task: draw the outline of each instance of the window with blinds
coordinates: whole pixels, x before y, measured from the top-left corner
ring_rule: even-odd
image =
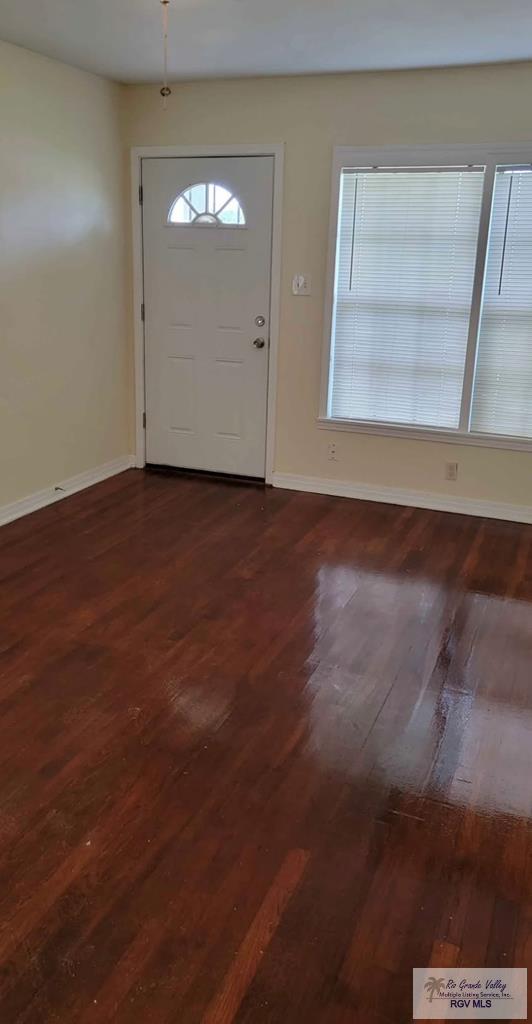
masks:
[[[371,428],[438,431],[462,436],[512,438],[525,442],[532,437],[532,164],[497,166],[488,152],[483,158],[464,165],[339,168],[339,195],[328,369],[322,416],[326,419]]]
[[[415,170],[343,171],[341,181],[334,301],[330,410],[332,417],[452,428],[459,424],[484,170]]]
[[[532,437],[532,169],[498,168],[496,174],[482,311],[480,325],[471,421],[472,430],[484,433],[528,437]]]

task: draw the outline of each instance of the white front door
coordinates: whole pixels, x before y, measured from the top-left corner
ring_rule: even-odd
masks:
[[[273,157],[146,158],[142,160],[147,463],[258,477],[265,476],[273,184]]]

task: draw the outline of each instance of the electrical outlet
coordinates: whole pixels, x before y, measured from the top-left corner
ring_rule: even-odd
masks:
[[[458,462],[445,462],[445,479],[448,481],[456,481],[458,477]]]
[[[335,442],[329,442],[327,447],[328,457],[328,461],[337,461],[337,450]]]

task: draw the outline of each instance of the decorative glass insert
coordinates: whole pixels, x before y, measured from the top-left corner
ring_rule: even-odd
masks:
[[[215,183],[199,183],[188,187],[176,198],[171,207],[168,218],[168,223],[174,225],[215,226],[230,226],[241,227],[246,225],[245,216],[241,205],[236,196],[223,186]]]

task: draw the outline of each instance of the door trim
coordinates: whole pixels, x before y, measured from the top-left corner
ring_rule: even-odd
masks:
[[[284,162],[284,143],[271,144],[154,147],[135,147],[131,149],[131,186],[133,265],[133,310],[134,342],[136,467],[143,468],[146,463],[146,434],[144,426],[145,400],[145,333],[141,310],[144,300],[142,218],[142,208],[139,202],[139,190],[142,183],[142,160],[148,158],[271,156],[274,160],[271,271],[270,300],[270,339],[267,398],[266,449],[265,477],[266,483],[272,483],[274,467],[277,395],[277,380],[280,314],[282,206]]]

